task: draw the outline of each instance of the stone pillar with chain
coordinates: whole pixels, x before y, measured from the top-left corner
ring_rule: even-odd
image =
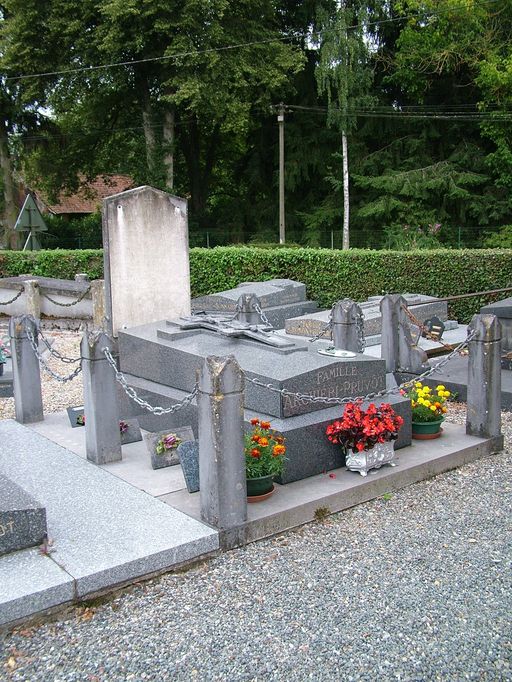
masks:
[[[37,347],[38,329],[36,321],[33,317],[23,316],[10,318],[9,331],[11,343],[11,351],[13,374],[13,386],[15,406],[15,419],[22,424],[38,422],[44,420],[39,360],[31,345],[27,332],[31,334]]]
[[[466,433],[484,438],[496,438],[498,442],[498,449],[502,449],[503,439],[501,432],[501,326],[497,316],[489,314],[475,314],[472,319],[467,329],[475,332],[474,336],[469,345],[467,404]]]
[[[234,356],[220,357],[208,356],[198,374],[198,396],[200,499],[201,517],[208,523],[219,529],[221,543],[224,548],[245,544],[245,523],[247,519],[247,500],[245,466],[243,421],[244,409],[244,376]]]
[[[236,308],[237,312],[236,319],[241,322],[245,322],[249,324],[256,325],[261,323],[260,315],[257,310],[258,306],[261,309],[258,297],[254,294],[242,294],[238,299]]]
[[[333,306],[332,313],[332,335],[334,348],[340,350],[346,350],[358,353],[364,350],[363,346],[364,332],[361,336],[361,322],[362,312],[360,306],[352,300],[347,298],[339,301]]]
[[[81,347],[83,379],[86,450],[87,459],[97,464],[104,464],[121,460],[122,458],[116,383],[116,376],[107,365],[108,361],[104,353],[104,347],[115,349],[115,341],[102,332],[98,330],[90,332],[86,332],[82,338]]]

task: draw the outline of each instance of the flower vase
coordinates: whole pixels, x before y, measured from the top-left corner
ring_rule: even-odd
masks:
[[[396,454],[394,450],[394,445],[393,441],[387,441],[383,443],[376,443],[373,447],[368,450],[355,453],[349,451],[346,456],[346,465],[349,470],[359,472],[361,476],[367,476],[369,470],[379,468],[384,464],[389,464],[396,467]]]
[[[418,440],[429,440],[439,438],[442,434],[441,425],[445,418],[442,418],[438,420],[427,422],[412,422],[412,438]]]

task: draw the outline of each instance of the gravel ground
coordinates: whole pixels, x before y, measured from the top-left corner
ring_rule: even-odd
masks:
[[[46,371],[41,371],[41,376],[43,407],[45,413],[62,411],[68,407],[83,405],[83,391],[81,374],[70,382],[63,384],[54,379]],[[80,356],[79,348],[81,335],[77,333],[53,331],[45,333],[45,337],[53,342],[52,347],[68,358],[75,358]],[[46,353],[44,357],[53,371],[62,376],[69,375],[77,365],[64,363]],[[0,398],[0,419],[14,418],[14,398]]]
[[[226,553],[183,573],[168,574],[120,592],[104,601],[66,610],[50,622],[34,627],[21,627],[0,639],[0,678],[13,681],[112,682],[131,680],[267,680],[271,681],[328,680],[511,680],[511,564],[512,414],[503,413],[506,451],[453,471],[280,536]],[[48,379],[45,383],[45,409],[56,411],[82,400],[68,388]],[[72,355],[72,336],[63,334],[57,340],[61,351]],[[453,405],[450,411],[451,421],[464,422],[465,405]],[[9,408],[3,407],[0,417],[10,417]]]

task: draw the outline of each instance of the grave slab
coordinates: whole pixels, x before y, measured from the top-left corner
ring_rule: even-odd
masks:
[[[0,555],[19,550],[39,545],[43,542],[47,534],[46,515],[45,508],[22,488],[4,475],[0,475]]]
[[[279,389],[321,397],[339,398],[376,392],[385,388],[385,361],[357,354],[353,359],[341,360],[319,355],[316,346],[305,341],[297,340],[295,345],[288,348],[276,348],[245,338],[229,338],[213,331],[201,330],[181,331],[176,324],[164,321],[119,332],[121,369],[124,373],[190,393],[194,386],[196,373],[207,356],[213,355],[221,357],[234,354],[238,362],[248,376],[273,385]],[[292,416],[325,408],[323,403],[307,403],[296,398],[280,394],[247,382],[245,403],[247,408],[280,418]]]
[[[74,598],[74,580],[68,573],[55,563],[51,557],[42,555],[38,549],[28,549],[0,557],[0,625],[12,623],[42,611],[71,602]]]
[[[306,301],[306,288],[303,283],[286,279],[276,279],[262,282],[245,282],[232,289],[192,299],[192,309],[219,312],[235,312],[238,299],[243,294],[253,294],[258,297],[262,309]]]
[[[46,508],[49,539],[53,542],[51,556],[75,581],[76,596],[81,597],[154,572],[171,568],[201,556],[216,552],[219,546],[218,535],[214,530],[173,509],[164,507],[161,502],[44,438],[32,430],[11,420],[0,421],[0,440],[4,446],[0,452],[0,467],[7,476],[23,487],[29,494],[36,495]]]
[[[287,279],[275,279],[263,282],[245,282],[232,289],[209,295],[196,298],[192,300],[192,309],[198,311],[207,311],[219,313],[235,313],[238,299],[243,294],[249,295],[253,294],[258,296],[262,310],[271,325],[276,329],[283,328],[287,319],[318,311],[317,302],[306,300],[306,288],[303,283]]]

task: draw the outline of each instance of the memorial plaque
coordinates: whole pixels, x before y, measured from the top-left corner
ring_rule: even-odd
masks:
[[[199,491],[199,442],[194,440],[192,441],[186,441],[180,444],[177,451],[178,456],[189,493],[193,493]]]
[[[149,433],[144,436],[151,458],[151,465],[153,469],[158,469],[179,464],[180,462],[176,448],[171,449],[160,454],[156,450],[158,444],[161,439],[166,436],[172,434],[176,435],[182,442],[194,440],[194,435],[190,426],[185,427],[168,429],[155,433]]]

